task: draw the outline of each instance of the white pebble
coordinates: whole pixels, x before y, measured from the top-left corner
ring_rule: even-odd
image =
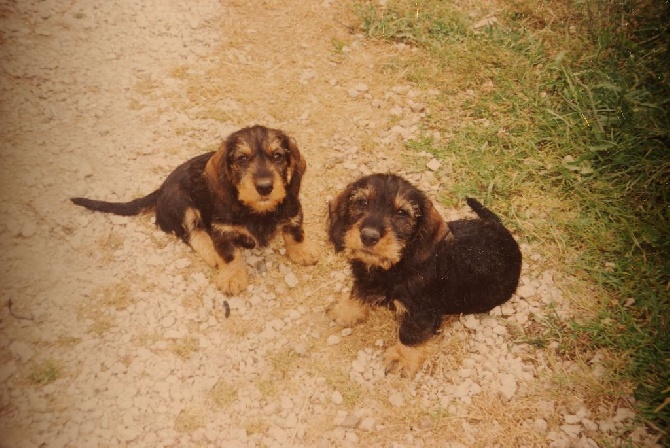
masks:
[[[396,407],[402,407],[404,404],[404,399],[401,393],[397,392],[394,392],[389,396],[389,400],[390,404]]]
[[[480,323],[478,319],[474,316],[472,315],[466,315],[461,319],[461,323],[467,328],[472,330],[476,330],[480,327]]]
[[[441,163],[439,160],[435,159],[431,159],[426,165],[431,171],[436,171],[441,167]]]
[[[176,268],[178,269],[182,269],[187,267],[191,265],[191,260],[190,260],[187,258],[182,258],[180,259],[179,259],[174,263]]]
[[[499,389],[500,393],[509,401],[515,394],[517,390],[517,384],[515,379],[512,374],[501,374],[500,379],[501,383]]]
[[[524,298],[529,298],[535,295],[536,291],[535,290],[531,285],[526,284],[519,287],[516,292],[519,297]]]
[[[369,416],[364,418],[363,418],[359,425],[359,429],[366,431],[371,431],[375,429],[375,426],[376,422],[374,418]]]
[[[338,391],[334,391],[331,396],[331,400],[333,403],[338,405],[342,403],[343,402],[343,398],[340,392]]]
[[[297,277],[296,277],[294,273],[290,272],[284,277],[285,282],[289,288],[293,288],[297,286],[299,282]]]

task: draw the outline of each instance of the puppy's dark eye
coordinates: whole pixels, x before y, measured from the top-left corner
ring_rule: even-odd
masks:
[[[363,198],[357,198],[359,199],[354,199],[354,205],[358,206],[359,207],[367,207],[368,203],[368,200]]]
[[[401,208],[400,208],[396,210],[396,216],[401,217],[408,217],[410,216],[410,212],[405,209]]]
[[[280,163],[284,161],[285,159],[285,155],[284,153],[280,151],[277,151],[273,153],[272,157],[272,161],[275,163]]]
[[[239,164],[240,165],[244,165],[248,164],[250,160],[249,156],[243,155],[242,155],[235,158],[235,163]]]

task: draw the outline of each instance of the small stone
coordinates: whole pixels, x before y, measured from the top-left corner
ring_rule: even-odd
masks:
[[[21,228],[21,229],[20,233],[22,237],[29,238],[35,235],[36,231],[36,227],[34,223],[32,222],[26,222]]]
[[[293,288],[297,286],[299,282],[299,281],[295,274],[291,272],[289,272],[284,278],[285,283],[286,283],[289,288]]]
[[[191,260],[190,260],[187,258],[183,258],[179,259],[174,263],[176,268],[179,269],[183,269],[191,265]]]
[[[168,316],[161,320],[161,326],[165,328],[170,328],[176,321],[175,317],[171,315]]]
[[[293,347],[294,352],[298,355],[301,356],[306,356],[309,350],[309,348],[307,344],[302,342],[297,342]]]
[[[612,419],[616,422],[622,422],[626,420],[631,420],[635,418],[635,412],[630,409],[621,407],[623,408],[618,408],[616,414]]]
[[[292,413],[286,419],[284,423],[284,427],[287,428],[295,428],[298,423],[298,418],[296,414]]]
[[[426,111],[426,108],[425,104],[419,103],[412,103],[410,107],[413,113],[421,113]]]
[[[478,319],[475,316],[471,315],[466,315],[461,319],[461,323],[467,328],[472,330],[476,330],[480,327],[480,323]]]
[[[548,425],[546,421],[540,418],[536,418],[533,423],[533,427],[536,431],[541,432],[546,432]]]
[[[459,369],[458,372],[459,377],[463,378],[467,378],[471,376],[472,372],[472,370],[471,369],[463,368],[464,369]]]
[[[369,89],[368,85],[364,83],[358,83],[354,88],[356,91],[361,92],[367,92]]]
[[[519,287],[518,287],[516,292],[519,297],[524,298],[529,298],[535,295],[536,293],[535,289],[530,285],[526,284]]]
[[[343,402],[343,398],[340,392],[338,391],[334,391],[331,396],[331,400],[334,404],[338,405],[342,403]]]
[[[390,404],[396,407],[402,407],[404,404],[404,399],[401,393],[397,392],[394,392],[390,394],[389,399]]]
[[[372,431],[374,430],[376,425],[376,421],[374,417],[369,416],[364,418],[363,418],[360,422],[358,426],[359,429],[366,431]]]
[[[441,167],[441,163],[439,160],[435,159],[431,159],[427,164],[426,166],[432,171],[436,171]]]
[[[598,425],[594,422],[593,421],[586,418],[585,418],[581,421],[582,427],[583,425],[585,429],[589,431],[597,431],[598,427]]]
[[[400,106],[398,106],[396,105],[389,110],[389,113],[394,116],[399,116],[403,114],[403,108]]]
[[[354,431],[347,431],[345,434],[344,440],[350,443],[355,444],[359,441],[359,438]]]
[[[281,408],[285,410],[288,410],[293,409],[294,405],[294,404],[291,398],[289,397],[282,397],[281,402]]]
[[[327,338],[327,345],[330,346],[338,344],[340,341],[340,337],[336,335],[332,335]]]
[[[214,429],[207,429],[204,434],[205,437],[208,442],[213,443],[216,441],[219,435],[219,431],[218,431]]]
[[[601,432],[613,432],[616,430],[616,426],[612,420],[603,420],[598,422],[598,427]]]
[[[341,335],[346,337],[347,336],[351,335],[353,331],[351,328],[345,328],[341,331]]]
[[[355,429],[358,425],[361,420],[362,419],[358,416],[354,414],[348,414],[344,419],[344,420],[338,425],[342,427]]]
[[[502,325],[497,324],[499,325],[495,325],[492,329],[495,334],[503,336],[507,334],[507,328]]]
[[[560,427],[563,432],[572,437],[577,437],[582,430],[582,427],[579,425],[571,425],[567,424]]]
[[[564,416],[564,420],[566,424],[570,425],[579,423],[582,419],[581,416],[568,414]]]
[[[420,429],[426,430],[431,428],[433,426],[433,422],[431,418],[428,416],[423,416],[419,421],[418,425]]]
[[[517,384],[515,379],[513,375],[509,374],[502,374],[500,377],[501,384],[499,390],[502,395],[509,401],[515,394],[517,390]]]
[[[363,360],[357,359],[353,361],[352,362],[352,370],[356,372],[361,373],[365,372],[366,368],[366,362]]]

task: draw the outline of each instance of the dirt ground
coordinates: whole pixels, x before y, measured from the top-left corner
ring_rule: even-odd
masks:
[[[449,195],[450,182],[435,159],[403,150],[403,141],[420,136],[430,92],[421,91],[383,68],[413,49],[402,45],[376,44],[351,31],[351,3],[335,1],[149,0],[4,1],[0,5],[0,208],[1,280],[0,339],[0,447],[385,446],[525,446],[588,447],[625,444],[656,447],[655,436],[637,421],[629,390],[614,402],[606,391],[617,378],[597,355],[585,362],[562,359],[553,347],[538,346],[521,337],[550,312],[562,317],[572,312],[563,294],[571,279],[548,268],[532,246],[523,246],[525,262],[521,287],[510,302],[487,315],[456,318],[445,327],[434,355],[413,380],[383,375],[382,352],[394,342],[394,325],[389,313],[379,311],[366,324],[350,329],[337,328],[324,314],[326,306],[351,289],[347,266],[325,242],[326,201],[351,180],[371,172],[399,172],[436,198],[438,192]],[[214,149],[231,131],[256,123],[283,129],[296,139],[309,164],[302,191],[307,233],[322,246],[322,259],[313,268],[290,264],[281,246],[246,252],[252,287],[240,296],[227,298],[231,316],[225,317],[223,298],[212,283],[210,268],[182,243],[156,229],[149,214],[130,218],[95,214],[71,205],[71,195],[123,201],[153,191],[174,167],[196,154]],[[447,218],[463,216],[465,210],[441,210]]]

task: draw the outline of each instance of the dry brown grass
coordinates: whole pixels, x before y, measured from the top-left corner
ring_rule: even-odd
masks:
[[[174,429],[180,433],[191,433],[200,428],[205,426],[206,422],[205,414],[202,409],[194,408],[185,408],[176,416],[174,423]]]

